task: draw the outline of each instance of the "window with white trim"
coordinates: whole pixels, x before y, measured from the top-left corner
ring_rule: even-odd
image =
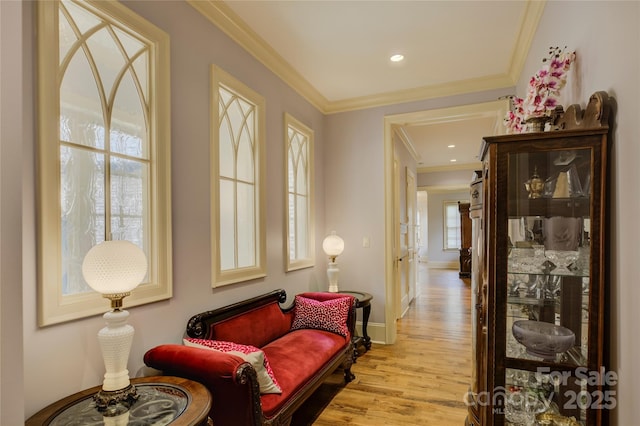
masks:
[[[125,302],[127,307],[169,298],[172,292],[171,251],[170,184],[169,36],[118,2],[92,2],[64,0],[38,2],[38,50],[39,58],[38,81],[38,116],[39,124],[38,147],[38,255],[39,325],[48,325],[101,313],[108,309],[108,303],[85,283],[81,270],[82,261],[90,248],[105,240],[129,240],[145,250],[149,267],[147,277]]]
[[[212,242],[213,287],[221,286],[266,276],[266,239],[264,197],[264,168],[265,120],[264,115],[265,103],[264,98],[218,67],[212,66],[211,75],[212,99],[211,179]]]
[[[315,248],[313,213],[313,131],[290,115],[285,113],[285,131],[286,191],[286,212],[287,216],[286,239],[286,271],[314,266]]]
[[[461,246],[461,230],[460,215],[457,201],[444,201],[444,233],[443,237],[444,245],[444,250],[459,250]]]

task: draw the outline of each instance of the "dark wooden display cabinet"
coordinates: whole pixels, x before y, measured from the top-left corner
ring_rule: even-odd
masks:
[[[461,247],[459,257],[459,277],[464,278],[470,277],[471,273],[471,265],[472,261],[471,256],[471,246],[472,224],[469,214],[470,203],[458,202],[458,208],[460,216]]]
[[[471,186],[472,247],[473,359],[472,381],[467,399],[469,410],[467,424],[480,426],[532,424],[594,425],[606,424],[607,410],[616,406],[615,395],[607,386],[614,377],[607,372],[604,351],[605,310],[607,293],[606,268],[607,161],[610,105],[607,93],[598,92],[592,95],[584,112],[577,106],[571,106],[557,118],[555,124],[562,130],[487,137],[482,141],[481,154],[483,169]]]

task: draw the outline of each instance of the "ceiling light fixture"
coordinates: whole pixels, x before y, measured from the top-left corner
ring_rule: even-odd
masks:
[[[404,55],[400,54],[395,54],[391,56],[390,59],[393,62],[399,62],[403,60],[404,59]]]
[[[455,159],[451,159],[450,162],[455,162],[458,160]]]
[[[454,148],[456,146],[453,144],[451,144],[446,147],[450,148]]]

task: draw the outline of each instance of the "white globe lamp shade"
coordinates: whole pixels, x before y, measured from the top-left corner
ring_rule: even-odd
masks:
[[[115,294],[128,293],[139,285],[147,274],[147,261],[143,250],[131,242],[122,240],[105,241],[91,248],[85,257],[82,266],[82,273],[89,286],[96,291],[102,294]]]
[[[323,241],[323,250],[334,262],[336,257],[343,253],[344,247],[344,242],[342,238],[336,235],[336,231],[332,231],[332,233],[326,237]]]

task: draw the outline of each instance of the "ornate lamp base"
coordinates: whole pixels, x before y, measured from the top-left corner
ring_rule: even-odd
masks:
[[[329,282],[329,286],[328,291],[334,293],[339,291],[338,286],[338,281],[339,269],[334,259],[328,265],[327,274]]]
[[[138,399],[138,395],[135,386],[131,385],[119,390],[107,391],[103,389],[94,395],[94,401],[97,409],[105,416],[113,416],[121,414],[122,408],[128,409]]]

